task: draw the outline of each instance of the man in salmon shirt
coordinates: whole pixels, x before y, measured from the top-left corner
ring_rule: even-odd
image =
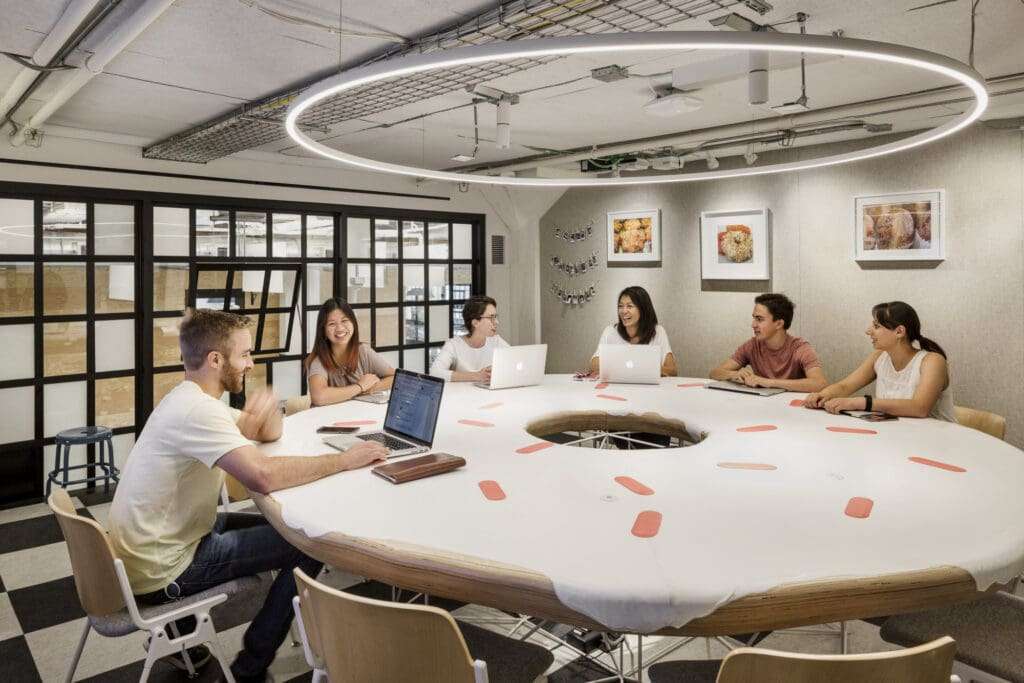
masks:
[[[784,294],[766,293],[756,297],[752,318],[753,337],[744,343],[727,359],[709,373],[711,379],[732,381],[754,387],[778,388],[795,392],[817,392],[829,384],[820,362],[811,344],[802,338],[789,335],[788,331],[793,319],[794,305]]]

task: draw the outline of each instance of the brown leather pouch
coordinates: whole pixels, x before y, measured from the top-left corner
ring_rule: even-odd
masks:
[[[373,473],[395,484],[399,484],[451,471],[463,466],[467,463],[463,458],[443,453],[432,453],[407,460],[377,466],[372,469]]]

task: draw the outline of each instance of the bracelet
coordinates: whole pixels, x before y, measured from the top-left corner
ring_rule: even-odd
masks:
[[[865,403],[865,411],[872,411],[873,397],[868,394],[864,395]]]

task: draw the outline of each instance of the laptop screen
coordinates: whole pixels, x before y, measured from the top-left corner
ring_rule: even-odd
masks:
[[[395,374],[384,425],[384,429],[423,445],[432,446],[444,385],[444,380],[426,375],[398,369]]]

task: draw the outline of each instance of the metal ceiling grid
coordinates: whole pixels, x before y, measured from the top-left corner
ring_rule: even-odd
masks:
[[[427,53],[456,47],[522,39],[613,32],[647,31],[667,28],[682,21],[741,4],[763,15],[772,7],[762,0],[512,0],[452,28],[388,50],[368,61],[364,65],[413,53]],[[300,121],[300,125],[326,131],[329,126],[357,118],[376,114],[525,70],[562,57],[553,56],[500,63],[469,65],[437,72],[427,72],[342,93],[309,110]],[[219,118],[165,139],[143,150],[144,157],[197,163],[202,163],[279,140],[285,136],[282,122],[290,102],[312,83],[247,104]]]

